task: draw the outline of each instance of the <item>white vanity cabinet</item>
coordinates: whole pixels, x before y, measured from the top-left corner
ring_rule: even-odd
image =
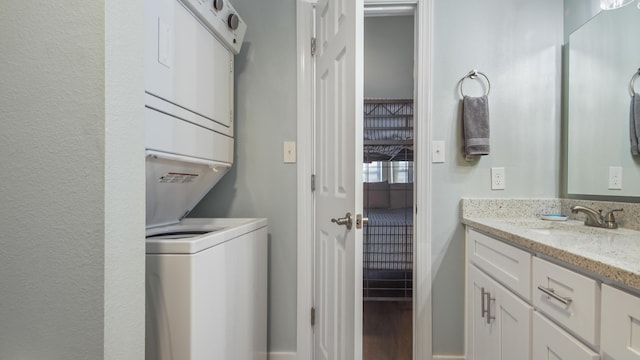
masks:
[[[467,313],[467,360],[531,360],[531,325],[533,309],[529,303],[521,298],[530,295],[530,281],[531,255],[520,250],[470,229],[467,233],[467,296],[466,301]]]
[[[603,360],[640,360],[640,297],[630,294],[607,285],[602,285],[602,303],[601,317],[602,321],[601,346],[603,356]]]
[[[600,287],[599,282],[537,257],[525,251],[467,227],[466,252],[467,256],[466,339],[468,360],[549,360],[599,360],[600,356],[596,351],[600,342]]]

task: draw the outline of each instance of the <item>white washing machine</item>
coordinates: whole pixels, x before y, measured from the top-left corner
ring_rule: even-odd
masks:
[[[158,236],[148,236],[146,245],[147,301],[147,334],[146,359],[171,360],[250,360],[267,358],[267,255],[267,219],[186,219],[177,224],[157,229]]]
[[[228,0],[145,0],[145,95],[146,151],[146,256],[147,298],[146,360],[244,360],[267,359],[267,219],[194,219],[185,217],[232,166],[234,142],[233,131],[233,105],[234,57],[240,50],[246,26]]]

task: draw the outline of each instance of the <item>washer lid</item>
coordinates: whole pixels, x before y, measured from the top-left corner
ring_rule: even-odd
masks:
[[[263,218],[186,218],[178,224],[160,227],[147,230],[146,249],[146,254],[194,254],[237,238],[254,232],[262,228],[267,227],[267,219]],[[189,232],[192,236],[180,236],[174,234]],[[156,236],[162,234],[171,234],[173,232],[174,236]],[[267,241],[265,236],[261,241]]]
[[[146,227],[147,229],[179,223],[226,173],[231,168],[230,164],[154,151],[146,150]]]

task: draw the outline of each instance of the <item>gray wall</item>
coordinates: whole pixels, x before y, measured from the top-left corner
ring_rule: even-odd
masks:
[[[144,352],[144,187],[142,108],[142,62],[135,49],[140,49],[142,28],[135,25],[142,16],[142,6],[131,2],[114,3],[78,1],[31,3],[15,0],[4,0],[0,13],[0,116],[3,126],[0,136],[1,169],[0,178],[0,290],[0,359],[142,359]]]
[[[559,191],[560,147],[560,51],[563,38],[562,3],[554,0],[529,1],[489,0],[481,2],[470,0],[458,1],[434,0],[433,33],[433,81],[432,140],[446,140],[447,163],[434,165],[432,178],[433,206],[432,220],[434,355],[463,354],[464,274],[463,229],[460,225],[459,204],[460,197],[556,197]],[[236,164],[194,211],[191,216],[267,216],[270,223],[270,351],[296,351],[296,326],[296,225],[289,220],[296,216],[296,166],[282,164],[282,141],[296,138],[295,4],[294,0],[267,2],[236,0],[234,5],[250,26],[243,51],[236,59]],[[467,163],[460,155],[461,145],[459,79],[473,67],[485,72],[493,82],[490,98],[492,154]],[[507,190],[490,191],[490,170],[492,166],[506,167]],[[481,90],[471,81],[464,88],[472,95]]]
[[[414,25],[412,16],[396,16],[392,17],[366,17],[364,23],[364,98],[413,98],[414,68],[413,58],[414,48]]]
[[[267,217],[269,221],[269,292],[269,351],[296,351],[296,268],[297,264],[296,207],[296,164],[283,164],[283,140],[296,140],[296,20],[294,0],[263,1],[247,0],[234,0],[233,5],[249,26],[241,53],[236,57],[235,74],[236,109],[235,114],[236,156],[234,165],[230,171],[202,201],[190,216],[195,217]]]
[[[432,184],[433,204],[432,208],[433,302],[433,341],[434,355],[463,354],[464,330],[464,231],[460,223],[459,199],[464,197],[556,197],[559,191],[560,147],[560,84],[561,46],[563,38],[562,3],[554,0],[528,1],[498,0],[477,1],[469,0],[456,1],[436,0],[434,5],[433,44],[433,77],[432,140],[446,140],[447,163],[433,165]],[[491,154],[467,163],[461,156],[460,99],[458,84],[460,78],[474,68],[486,73],[492,85],[489,101],[491,124]],[[490,189],[490,167],[506,167],[506,190],[494,191]],[[481,94],[481,89],[472,81],[466,81],[464,90],[473,96]]]
[[[145,316],[145,191],[144,130],[144,57],[141,50],[144,46],[143,1],[106,0],[101,10],[105,13],[104,28],[104,91],[104,173],[104,258],[104,360],[144,359]],[[83,202],[81,197],[75,202]],[[87,27],[96,27],[89,23]]]
[[[295,1],[280,1],[262,4],[246,0],[235,0],[234,5],[249,27],[242,51],[236,58],[236,157],[234,167],[191,213],[190,217],[267,217],[269,221],[270,248],[269,345],[270,351],[296,351],[296,273],[297,249],[296,224],[290,220],[296,218],[296,166],[282,163],[282,141],[296,139],[296,56]],[[393,57],[398,54],[405,54],[400,72],[401,77],[386,78],[382,81],[394,83],[392,92],[399,97],[412,97],[413,62],[411,58],[413,39],[399,43],[400,51],[390,53],[386,61],[398,61]],[[410,17],[406,20],[401,17],[391,22],[412,36],[413,24]],[[369,96],[389,96],[388,88],[382,94],[374,84]],[[392,40],[389,36],[380,35],[380,27],[372,29],[374,37],[382,37],[382,41],[388,42]]]

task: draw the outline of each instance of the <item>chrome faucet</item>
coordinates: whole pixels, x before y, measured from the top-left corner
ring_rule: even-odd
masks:
[[[572,213],[577,213],[582,212],[587,215],[584,224],[588,226],[601,227],[603,228],[614,229],[618,228],[618,225],[615,220],[614,212],[619,211],[623,211],[623,209],[614,209],[607,212],[603,217],[602,210],[596,211],[588,207],[577,205],[575,205],[570,208]]]

